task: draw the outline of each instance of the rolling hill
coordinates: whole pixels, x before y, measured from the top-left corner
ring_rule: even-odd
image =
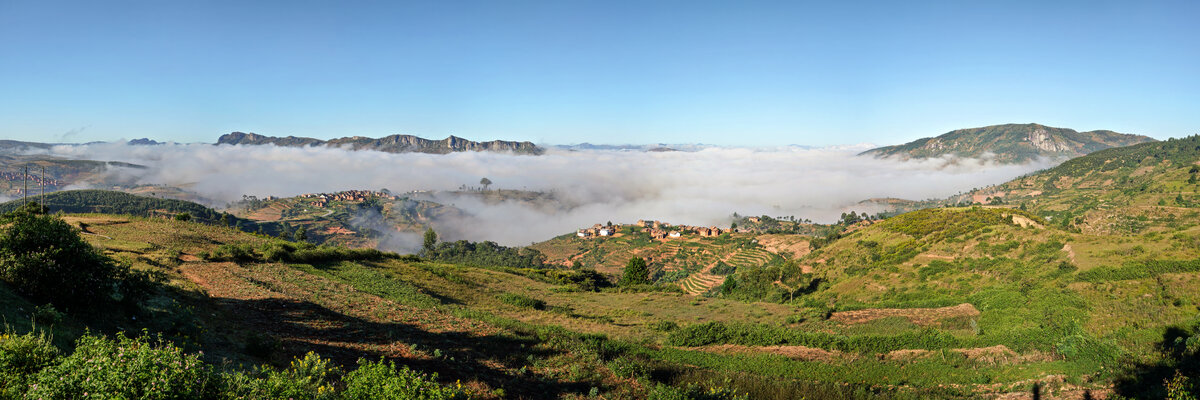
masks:
[[[880,157],[897,157],[902,159],[950,156],[977,158],[990,154],[996,161],[1004,163],[1024,163],[1038,158],[1065,159],[1076,157],[1100,150],[1154,141],[1154,139],[1145,136],[1125,134],[1104,130],[1080,132],[1071,129],[1050,127],[1037,124],[1006,124],[975,128],[954,130],[936,137],[924,138],[900,145],[876,148],[859,154]]]
[[[991,199],[990,202],[1025,208],[1042,216],[1051,224],[1076,232],[1092,234],[1135,236],[1157,232],[1163,234],[1188,229],[1200,222],[1200,196],[1197,191],[1200,187],[1200,135],[1105,150],[1067,161],[1053,168],[999,185],[974,191],[970,196],[977,199]]]
[[[863,301],[845,304],[822,288],[784,304],[654,291],[582,288],[552,279],[555,269],[525,271],[430,262],[408,257],[299,245],[213,226],[172,220],[90,214],[63,216],[71,224],[88,227],[84,238],[109,256],[128,262],[137,270],[162,274],[148,297],[133,308],[106,308],[104,312],[58,314],[54,338],[67,342],[81,335],[144,330],[179,343],[222,374],[244,374],[240,382],[286,382],[317,358],[348,372],[363,366],[355,360],[390,360],[419,371],[439,373],[431,379],[479,398],[734,398],[726,390],[756,398],[973,398],[1027,395],[1035,383],[1046,398],[1078,398],[1086,391],[1103,396],[1125,369],[1108,355],[1125,348],[1091,332],[1090,321],[1112,314],[1147,322],[1142,329],[1154,331],[1155,321],[1175,318],[1183,307],[1142,297],[1142,286],[1123,285],[1110,292],[1085,290],[1082,302],[1068,293],[1076,289],[1046,289],[1053,285],[982,291],[961,304],[941,306],[958,299],[871,300],[872,286],[833,285],[835,293]],[[993,235],[1019,229],[986,210],[940,210],[867,227],[820,250],[828,255],[858,252],[858,232],[889,246],[890,239],[873,235],[916,235],[931,244],[991,228]],[[0,338],[0,344],[27,330],[30,321],[50,314],[5,284],[0,285],[5,317],[18,330]],[[949,267],[940,272],[918,271],[907,289],[936,290],[957,280]],[[945,220],[943,213],[970,213],[958,227],[926,227],[920,221]],[[1185,300],[1193,282],[1173,280],[1164,292]],[[981,281],[1009,279],[1003,268],[982,271]],[[1142,306],[1171,311],[1161,315],[1132,315]],[[694,384],[707,397],[662,394],[687,392]],[[813,314],[814,305],[833,299],[834,307]],[[350,375],[334,371],[321,381],[349,379]],[[1039,334],[1061,330],[1072,334],[1040,338]],[[1131,355],[1143,358],[1147,352],[1133,344]],[[281,375],[254,372],[261,365]],[[1025,249],[1011,248],[996,254],[1018,254]],[[1074,282],[1069,271],[1057,278]],[[297,383],[296,390],[318,390]],[[1152,335],[1132,335],[1148,342]],[[843,280],[831,271],[829,280]]]

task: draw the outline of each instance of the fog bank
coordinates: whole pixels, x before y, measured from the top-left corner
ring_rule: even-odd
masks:
[[[107,143],[53,147],[48,154],[65,157],[144,164],[148,169],[115,169],[110,172],[126,183],[184,186],[223,205],[245,195],[286,197],[306,193],[385,188],[397,193],[418,190],[450,191],[465,185],[477,187],[484,176],[493,182],[490,188],[552,192],[558,202],[551,206],[514,202],[488,204],[472,196],[440,197],[439,201],[453,204],[470,215],[462,220],[438,221],[435,227],[448,239],[492,240],[506,245],[520,245],[542,240],[599,222],[631,222],[642,218],[694,225],[728,225],[730,214],[786,216],[831,222],[847,210],[878,212],[856,205],[861,200],[883,197],[914,199],[941,198],[970,189],[1003,182],[1023,174],[1050,166],[1050,161],[1019,165],[1000,165],[987,159],[942,158],[904,161],[855,156],[872,146],[862,145],[822,148],[783,147],[773,148],[708,148],[692,152],[652,152],[609,150],[568,151],[554,148],[541,157],[481,152],[468,152],[439,155],[416,153],[399,154],[331,148],[181,144],[150,146]]]

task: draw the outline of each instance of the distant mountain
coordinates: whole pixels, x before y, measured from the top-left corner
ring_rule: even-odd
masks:
[[[10,140],[0,140],[0,153],[7,154],[15,154],[37,149],[42,150],[48,149],[54,146],[54,144],[45,143],[29,142]]]
[[[138,139],[134,139],[127,142],[130,145],[158,145],[165,144],[152,139],[146,138],[142,138]]]
[[[1003,163],[1023,163],[1040,157],[1057,158],[1072,158],[1105,149],[1155,141],[1155,139],[1140,135],[1124,134],[1106,130],[1079,132],[1071,129],[1050,127],[1037,124],[1006,124],[976,128],[955,130],[936,137],[920,139],[906,144],[873,149],[859,154],[880,157],[899,157],[903,159],[937,157],[947,155],[956,155],[962,157],[979,157],[989,153],[994,154],[996,160]]]
[[[358,136],[332,139],[327,141],[313,138],[289,136],[285,137],[264,136],[252,133],[235,132],[221,136],[216,144],[245,145],[261,145],[270,144],[289,147],[323,146],[328,147],[344,147],[354,150],[370,150],[394,153],[403,153],[414,152],[436,154],[445,154],[453,152],[474,151],[508,152],[535,155],[544,153],[544,149],[528,141],[520,142],[498,140],[483,142],[477,142],[453,136],[440,140],[432,140],[410,135],[392,135],[376,139]]]

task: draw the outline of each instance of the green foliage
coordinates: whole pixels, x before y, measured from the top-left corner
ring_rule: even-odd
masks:
[[[30,385],[31,378],[44,369],[57,363],[61,353],[52,344],[50,339],[43,333],[30,333],[18,335],[9,330],[0,335],[0,398],[20,398]]]
[[[280,370],[268,367],[256,368],[248,372],[221,372],[204,363],[197,354],[189,354],[169,342],[145,337],[129,338],[121,334],[111,339],[88,334],[79,339],[72,354],[62,357],[46,336],[34,333],[15,335],[10,332],[0,336],[0,398],[40,398],[63,399],[89,398],[142,399],[297,399],[326,400],[345,399],[468,399],[461,387],[447,387],[436,383],[437,375],[427,376],[404,367],[398,369],[393,363],[359,361],[357,369],[345,375],[332,362],[311,352],[292,361],[288,368]],[[337,391],[339,378],[345,390]]]
[[[183,213],[179,213],[174,216],[174,220],[179,221],[189,221],[192,219],[190,214],[185,212]]]
[[[722,261],[718,261],[714,266],[714,267],[710,269],[709,273],[716,275],[728,275],[733,273],[736,271],[736,267],[728,264]]]
[[[1200,260],[1149,260],[1151,261],[1132,262],[1119,267],[1106,266],[1098,267],[1077,273],[1077,278],[1081,281],[1091,282],[1095,283],[1108,281],[1141,279],[1150,278],[1169,273],[1200,272]]]
[[[18,214],[13,216],[11,224],[0,232],[0,278],[21,292],[36,299],[67,307],[95,305],[108,302],[122,268],[80,238],[77,232],[60,218],[46,215]]]
[[[329,400],[338,399],[333,383],[341,372],[330,360],[323,358],[309,351],[304,357],[293,360],[287,369],[280,370],[264,367],[250,374],[238,373],[222,375],[224,383],[221,388],[222,397],[240,399],[259,399]]]
[[[643,258],[634,256],[629,260],[624,269],[619,284],[624,286],[648,284],[650,283],[648,266]]]
[[[596,291],[602,288],[613,286],[604,275],[592,269],[573,269],[569,270],[565,269],[545,268],[502,268],[503,271],[514,274],[549,283],[565,285],[569,285],[579,290],[590,291]]]
[[[198,356],[186,354],[179,347],[160,341],[152,341],[144,337],[131,339],[119,334],[112,340],[86,334],[77,341],[74,353],[63,358],[60,363],[45,368],[40,371],[25,397],[32,398],[82,398],[89,396],[116,398],[160,399],[202,399],[214,390],[210,368],[200,361]]]
[[[436,232],[431,228],[427,228],[423,236],[423,248],[428,252],[433,252],[436,248],[437,241],[438,237]]]
[[[546,305],[544,301],[523,295],[514,293],[504,293],[497,297],[501,302],[518,307],[534,309],[540,310],[544,309]]]
[[[744,395],[739,395],[732,390],[718,386],[710,385],[691,384],[681,387],[675,387],[659,384],[653,387],[648,394],[647,399],[652,400],[745,400],[749,398]]]
[[[1034,221],[1040,221],[1041,218],[1018,210],[1010,209],[997,209],[973,207],[965,210],[927,209],[901,214],[888,219],[881,223],[884,228],[892,231],[906,234],[918,238],[925,238],[929,240],[938,240],[961,237],[988,226],[997,225],[1012,225],[1011,215],[1021,215]]]
[[[310,264],[317,263],[327,263],[345,261],[373,261],[388,258],[399,258],[397,254],[384,252],[374,249],[353,249],[333,246],[315,245],[307,243],[294,243],[283,241],[275,241],[263,245],[257,248],[248,244],[225,244],[220,246],[211,253],[201,253],[200,256],[207,261],[264,262],[281,262]]]
[[[407,367],[396,368],[393,362],[359,360],[357,369],[347,374],[343,381],[346,386],[340,398],[348,400],[434,400],[465,399],[470,398],[461,389],[443,386],[436,383],[437,375],[427,376],[411,370]]]
[[[929,329],[912,332],[904,332],[892,335],[859,335],[849,336],[818,332],[801,331],[781,326],[736,323],[732,324],[713,321],[706,323],[690,325],[674,331],[668,336],[667,343],[671,345],[692,347],[719,344],[737,344],[751,346],[795,345],[835,350],[861,352],[886,352],[903,349],[936,349],[962,346],[963,342],[948,333]]]
[[[544,266],[546,257],[536,250],[528,248],[514,248],[502,246],[490,241],[480,242],[471,242],[464,240],[438,243],[434,249],[423,251],[422,256],[429,259],[437,261],[481,267],[505,267],[528,268],[540,268]]]

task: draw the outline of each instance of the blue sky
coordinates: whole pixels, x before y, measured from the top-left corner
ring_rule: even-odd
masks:
[[[1033,122],[1082,130],[1108,129],[1163,138],[1200,133],[1200,2],[1019,2],[786,2],[458,1],[404,2],[314,1],[209,1],[81,2],[0,0],[0,139],[75,142],[140,138],[211,143],[221,134],[237,130],[277,136],[381,136],[400,133],[436,138],[454,135],[475,139],[528,140],[541,143],[705,143],[735,145],[899,143],[956,129],[1012,122]]]

